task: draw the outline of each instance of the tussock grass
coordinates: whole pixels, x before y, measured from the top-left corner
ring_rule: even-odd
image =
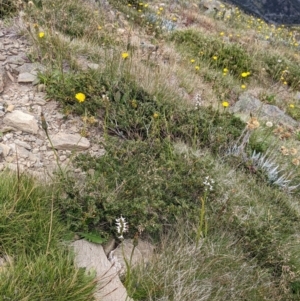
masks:
[[[0,257],[4,262],[0,269],[0,294],[3,300],[40,300],[44,299],[59,300],[92,300],[92,295],[95,285],[92,278],[85,275],[84,270],[75,270],[72,255],[63,242],[68,235],[67,227],[58,220],[57,211],[53,212],[52,204],[57,197],[56,192],[52,190],[51,186],[44,186],[24,174],[18,175],[5,171],[0,173]]]

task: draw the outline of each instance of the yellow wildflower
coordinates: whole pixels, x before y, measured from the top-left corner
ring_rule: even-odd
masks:
[[[123,52],[121,55],[123,59],[127,59],[129,55],[127,52]]]
[[[163,11],[163,7],[160,7],[159,10],[162,11]]]
[[[98,29],[99,30],[103,29],[102,28],[99,24]]]
[[[224,73],[227,73],[228,71],[227,67],[226,69],[225,67],[223,70]]]
[[[223,107],[225,108],[229,106],[229,103],[227,101],[223,101],[222,104]]]
[[[153,114],[153,118],[156,119],[159,117],[159,113],[156,112]]]
[[[246,89],[246,85],[242,84],[244,85],[241,85],[242,90],[243,89]]]
[[[220,32],[220,36],[224,36],[224,32]]]
[[[193,63],[195,62],[195,59],[191,59],[190,62]]]
[[[242,75],[241,76],[245,78],[246,77],[248,76],[248,72],[244,72],[240,74]]]
[[[38,38],[42,38],[46,35],[45,34],[44,32],[39,32],[38,36],[40,37]]]
[[[201,68],[199,66],[195,66],[195,70],[199,71],[198,70]]]
[[[289,107],[293,109],[294,107],[295,109],[295,105],[294,104],[290,104]]]
[[[131,101],[131,105],[133,108],[137,108],[138,106],[137,101],[135,99]]]
[[[75,97],[79,103],[84,102],[86,98],[85,94],[80,92],[81,93],[77,93],[75,96]]]
[[[217,56],[213,56],[213,60],[217,60],[219,58]]]
[[[144,4],[144,7],[147,8],[148,6],[148,4]]]

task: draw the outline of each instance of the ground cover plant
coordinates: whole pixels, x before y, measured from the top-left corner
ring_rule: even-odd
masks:
[[[296,31],[282,26],[273,26],[224,4],[217,13],[207,14],[191,1],[180,1],[174,6],[168,1],[163,5],[155,1],[144,3],[136,1],[113,1],[94,3],[83,1],[55,1],[43,0],[40,5],[25,6],[27,25],[21,30],[34,43],[29,57],[46,65],[48,70],[38,75],[40,82],[46,85],[47,98],[58,101],[67,120],[78,114],[86,121],[86,128],[80,133],[93,141],[100,141],[105,154],[97,158],[84,153],[77,155],[72,164],[85,173],[79,178],[69,173],[60,178],[60,189],[64,192],[52,198],[55,215],[53,222],[53,237],[49,240],[49,229],[38,224],[38,236],[30,237],[30,231],[23,232],[24,225],[9,232],[21,233],[18,241],[4,234],[2,253],[13,254],[16,249],[20,249],[20,260],[0,273],[0,277],[9,275],[2,289],[4,294],[15,297],[11,283],[17,283],[11,272],[15,270],[22,276],[28,265],[33,272],[24,281],[44,281],[37,278],[39,267],[46,261],[49,251],[60,264],[47,266],[47,273],[54,282],[57,274],[66,279],[73,269],[72,257],[63,249],[57,250],[57,244],[66,229],[91,239],[95,233],[104,239],[110,236],[119,237],[115,225],[116,218],[124,216],[129,225],[129,232],[124,237],[140,236],[155,243],[158,251],[147,266],[136,266],[130,274],[130,279],[123,279],[133,300],[298,300],[300,292],[299,257],[299,166],[297,130],[279,123],[260,120],[260,116],[249,115],[246,122],[228,112],[240,95],[246,91],[260,95],[262,101],[278,105],[294,118],[298,118],[299,99],[295,97],[299,84]],[[89,297],[93,288],[91,279],[86,279],[81,271],[73,273],[69,283],[59,283],[58,288],[67,291],[74,286]],[[26,252],[29,241],[35,251],[31,258]],[[24,285],[23,296],[30,296],[34,293]],[[84,298],[75,290],[69,299]],[[45,293],[36,289],[33,300]],[[89,137],[89,130],[94,130],[98,136]],[[96,68],[87,67],[88,63],[99,64]],[[57,290],[55,298],[60,299],[61,290]],[[84,56],[85,66],[79,62]],[[44,220],[50,217],[45,213]]]

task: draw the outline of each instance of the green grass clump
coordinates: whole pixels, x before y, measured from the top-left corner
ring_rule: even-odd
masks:
[[[300,88],[300,71],[298,67],[298,62],[291,60],[286,57],[281,56],[277,55],[265,55],[264,57],[264,61],[266,64],[266,70],[269,74],[271,78],[284,84],[289,86],[293,89],[296,90]]]
[[[101,45],[108,45],[115,42],[110,38],[108,34],[105,34],[102,13],[105,13],[99,11],[97,4],[93,5],[84,1],[78,1],[68,0],[64,1],[54,0],[56,1],[42,0],[42,9],[39,8],[39,5],[28,7],[27,12],[31,19],[33,19],[37,25],[43,28],[49,26],[51,30],[55,30],[65,35],[71,39],[78,38],[84,38],[87,40],[92,41]],[[51,24],[49,24],[49,20],[51,20]]]
[[[175,42],[178,48],[184,51],[188,51],[190,56],[194,58],[197,57],[204,60],[209,63],[212,68],[222,70],[225,68],[229,69],[231,73],[239,78],[241,77],[241,73],[246,72],[250,72],[255,73],[257,68],[253,57],[248,54],[243,47],[235,43],[225,43],[219,38],[208,37],[201,33],[191,29],[181,31],[176,31],[170,35],[170,40]]]
[[[39,255],[35,254],[29,259],[27,255],[21,254],[11,266],[4,267],[3,271],[0,271],[0,294],[3,300],[31,300],[35,301],[46,300],[70,301],[75,300],[79,301],[86,300],[94,300],[93,295],[95,284],[93,280],[94,276],[87,276],[84,269],[75,269],[72,255],[61,246],[61,250],[48,254],[44,253]]]
[[[31,178],[25,175],[18,175],[4,171],[0,174],[0,258],[6,258],[6,264],[0,267],[0,296],[8,300],[91,300],[95,285],[91,277],[86,277],[84,271],[75,269],[71,253],[62,242],[68,234],[66,227],[58,219],[57,212],[53,210],[56,197],[54,186],[43,186]]]

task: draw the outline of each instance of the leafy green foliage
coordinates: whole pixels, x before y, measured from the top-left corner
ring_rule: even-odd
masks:
[[[188,211],[192,217],[194,211],[198,212],[198,205],[196,201],[203,193],[203,187],[202,180],[206,174],[205,162],[197,158],[184,159],[183,155],[176,154],[167,140],[153,140],[143,141],[112,141],[106,145],[106,153],[103,157],[95,158],[81,155],[77,157],[78,165],[85,170],[94,169],[94,175],[87,177],[84,191],[78,191],[75,195],[68,194],[68,197],[60,201],[61,209],[67,219],[73,219],[74,231],[86,227],[100,227],[104,230],[114,231],[115,218],[122,215],[130,222],[130,231],[135,232],[139,226],[149,233],[155,233],[165,225],[174,223],[177,217]],[[77,224],[73,218],[77,218]]]
[[[16,0],[1,0],[0,3],[0,19],[10,16],[17,12],[18,8],[18,7],[21,3]]]
[[[106,239],[100,236],[99,233],[95,232],[83,233],[85,232],[81,232],[77,234],[81,235],[80,236],[89,241],[95,243],[100,244],[105,243]]]

